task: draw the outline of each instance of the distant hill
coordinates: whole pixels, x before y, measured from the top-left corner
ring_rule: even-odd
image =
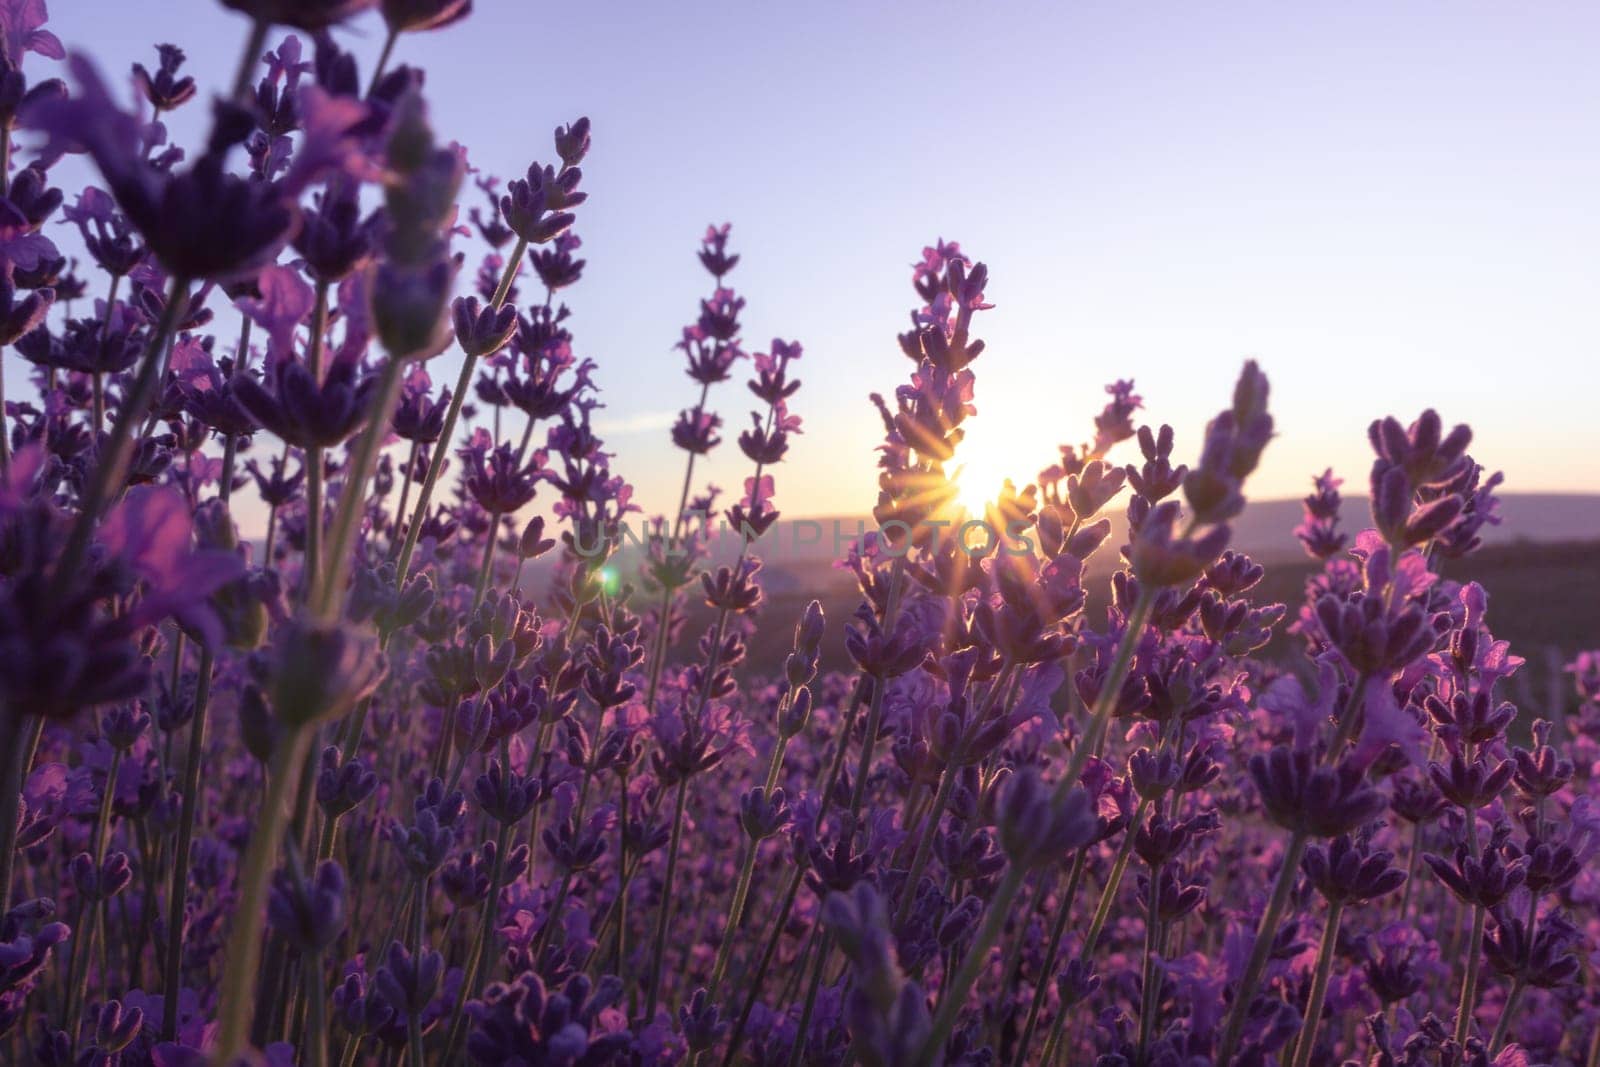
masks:
[[[1563,701],[1571,691],[1570,676],[1561,675],[1560,666],[1583,648],[1600,648],[1600,540],[1489,544],[1467,559],[1446,564],[1446,577],[1480,582],[1490,594],[1489,623],[1496,636],[1510,641],[1515,652],[1528,658],[1534,669],[1518,685],[1538,682],[1540,696],[1555,691]],[[761,610],[769,621],[751,641],[750,669],[758,674],[775,670],[787,649],[792,632],[786,622],[771,626],[770,620],[795,620],[811,598],[820,599],[830,620],[825,650],[828,665],[842,668],[847,662],[842,645],[843,628],[860,598],[851,575],[819,560],[772,563],[762,574],[768,597]],[[1303,555],[1268,564],[1265,581],[1251,594],[1258,603],[1280,602],[1289,605],[1291,620],[1304,600],[1304,586],[1319,566]],[[1107,575],[1116,557],[1103,549],[1090,566],[1085,586],[1090,598],[1084,614],[1098,627],[1103,620]],[[1263,655],[1276,659],[1300,644],[1287,631],[1287,619]],[[696,610],[696,621],[701,627],[710,621],[709,611]]]
[[[1512,494],[1501,495],[1501,525],[1485,527],[1482,536],[1485,544],[1576,542],[1600,539],[1600,494]],[[1302,519],[1300,500],[1252,500],[1234,524],[1233,546],[1264,561],[1303,558],[1303,553],[1292,532]],[[836,558],[833,548],[835,527],[847,540],[863,521],[871,528],[870,520],[852,517],[829,516],[788,522],[783,520],[758,543],[757,553],[773,561]],[[1353,533],[1370,526],[1370,511],[1365,496],[1346,496],[1341,510],[1345,529]],[[1112,508],[1113,540],[1120,544],[1124,533],[1120,510]],[[730,535],[729,545],[737,544]]]
[[[1490,623],[1495,632],[1535,664],[1540,693],[1566,690],[1558,665],[1581,648],[1600,647],[1600,494],[1508,494],[1501,498],[1502,524],[1484,528],[1485,548],[1464,562],[1448,564],[1447,573],[1456,579],[1481,581],[1491,594]],[[830,619],[829,663],[843,666],[842,627],[859,600],[851,573],[834,567],[834,523],[846,542],[861,520],[828,517],[814,520],[802,530],[784,529],[782,522],[761,541],[756,553],[765,560],[766,615],[794,619],[812,597],[822,600]],[[1291,617],[1302,601],[1304,582],[1317,569],[1292,534],[1302,515],[1299,500],[1252,501],[1235,526],[1233,546],[1268,565],[1268,577],[1255,595],[1263,602],[1281,601],[1291,606]],[[758,673],[781,661],[790,634],[786,625],[764,627],[751,646],[751,669]],[[1090,564],[1090,618],[1099,619],[1105,575],[1116,563],[1115,545],[1123,543],[1119,513],[1110,543]],[[1353,534],[1370,524],[1370,514],[1365,497],[1349,497],[1343,504],[1344,529]],[[1287,652],[1294,640],[1281,630],[1266,654],[1273,656]],[[732,555],[737,539],[729,537],[713,556]],[[818,529],[822,531],[821,544],[807,544]],[[619,571],[629,573],[626,558],[619,560]]]
[[[843,558],[860,532],[874,527],[867,517],[823,516],[792,519],[784,516],[755,545],[754,552],[766,565],[764,582],[772,592],[799,590],[819,582],[830,584],[829,565]],[[1481,535],[1487,547],[1600,543],[1600,494],[1511,494],[1500,496],[1502,523],[1485,527]],[[1252,500],[1233,525],[1232,546],[1265,563],[1302,563],[1306,558],[1293,532],[1303,516],[1299,500]],[[1343,529],[1352,535],[1370,525],[1370,513],[1365,496],[1346,497],[1342,505]],[[712,541],[711,556],[714,562],[730,562],[739,550],[739,538],[725,525]],[[619,574],[632,575],[640,555],[635,544],[624,537],[623,547],[612,560]],[[525,570],[524,585],[534,589],[548,572],[553,556]],[[1113,528],[1108,547],[1125,543],[1125,527],[1120,508],[1111,508]],[[1095,562],[1103,566],[1115,555],[1103,549]],[[838,577],[848,584],[848,573]]]
[[[1491,628],[1531,662],[1514,683],[1511,697],[1526,709],[1549,715],[1571,696],[1570,678],[1560,668],[1578,649],[1600,647],[1600,494],[1510,494],[1503,498],[1501,526],[1485,528],[1486,547],[1468,560],[1447,564],[1448,577],[1482,582],[1491,595],[1489,619]],[[811,598],[821,599],[830,621],[823,651],[828,667],[844,668],[843,630],[860,599],[851,574],[834,566],[834,522],[846,543],[861,520],[824,518],[775,527],[760,543],[756,553],[766,562],[761,580],[768,596],[760,611],[765,621],[751,642],[747,670],[767,675],[781,665],[792,635],[790,625]],[[1237,526],[1233,545],[1268,565],[1266,579],[1255,594],[1258,601],[1288,603],[1291,618],[1302,602],[1305,582],[1318,568],[1303,552],[1291,533],[1300,520],[1299,501],[1253,501]],[[1090,565],[1088,618],[1102,620],[1106,573],[1116,564],[1114,547],[1100,551]],[[1345,528],[1353,534],[1368,525],[1366,499],[1350,498],[1344,504]],[[524,588],[541,591],[548,572],[548,561],[525,571]],[[712,617],[697,598],[691,603],[691,635],[708,625]],[[1297,644],[1283,629],[1265,652],[1270,657],[1282,656]],[[618,572],[628,580],[635,571],[636,552],[628,550],[613,561]],[[712,555],[731,560],[737,541],[729,535]]]
[[[1572,542],[1600,539],[1600,494],[1506,494],[1501,496],[1501,524],[1486,526],[1481,535],[1485,544]],[[1235,545],[1263,559],[1277,558],[1286,553],[1297,558],[1302,554],[1292,530],[1301,522],[1301,505],[1299,500],[1271,500],[1250,503],[1235,525]],[[1367,497],[1345,497],[1341,511],[1345,529],[1355,532],[1370,526],[1370,512]]]

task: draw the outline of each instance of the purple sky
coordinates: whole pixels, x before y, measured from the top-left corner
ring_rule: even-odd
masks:
[[[774,333],[806,344],[796,408],[807,427],[778,476],[778,505],[790,514],[862,512],[874,499],[873,447],[880,431],[865,394],[893,389],[911,369],[893,341],[913,300],[906,266],[933,237],[957,238],[993,272],[969,458],[975,475],[1028,477],[1054,458],[1055,443],[1083,439],[1112,377],[1135,377],[1151,420],[1174,423],[1184,459],[1198,453],[1200,426],[1224,404],[1239,361],[1253,355],[1271,375],[1279,433],[1252,488],[1255,496],[1299,495],[1312,471],[1331,464],[1359,487],[1370,461],[1364,426],[1377,414],[1412,417],[1426,405],[1478,429],[1474,452],[1519,491],[1600,491],[1597,342],[1600,68],[1593,63],[1600,9],[1588,4],[1409,3],[1175,5],[870,3],[534,3],[482,0],[467,23],[400,42],[395,60],[423,62],[436,127],[468,146],[473,164],[506,177],[549,155],[550,128],[585,113],[596,126],[580,223],[589,273],[569,294],[579,354],[599,360],[608,439],[648,509],[675,505],[682,462],[665,443],[671,415],[694,399],[672,344],[709,285],[692,256],[706,222],[733,221],[748,347],[761,350]],[[56,0],[51,27],[119,78],[159,40],[184,47],[203,86],[229,81],[247,32],[243,18],[207,1]],[[748,392],[733,383],[712,394],[730,432],[709,477],[731,490],[748,471],[730,438],[747,423]],[[340,34],[371,69],[382,24],[370,15]],[[203,109],[191,105],[175,132],[191,138]],[[449,356],[435,363],[435,378],[456,376]]]

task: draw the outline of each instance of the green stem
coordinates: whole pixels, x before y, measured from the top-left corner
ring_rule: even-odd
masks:
[[[1145,938],[1141,971],[1141,990],[1139,1019],[1138,1060],[1143,1062],[1152,1036],[1159,1007],[1161,982],[1157,976],[1156,959],[1162,933],[1162,928],[1157,909],[1160,869],[1151,864],[1149,897],[1145,925]]]
[[[402,475],[402,491],[393,515],[390,550],[391,554],[398,551],[400,539],[402,535],[402,526],[406,512],[412,484],[412,476],[420,451],[420,442],[412,441]]]
[[[476,357],[465,353],[462,367],[438,441],[433,448],[428,471],[419,489],[419,494],[397,563],[396,584],[400,587],[404,584],[437,481],[443,466],[464,400],[471,386]],[[504,304],[528,245],[527,239],[519,237],[489,304],[491,310],[497,310]]]
[[[375,92],[385,70],[398,36],[398,30],[391,28],[386,35],[385,42],[379,54],[366,96],[371,97]]]
[[[1259,922],[1251,955],[1234,996],[1221,1041],[1216,1063],[1229,1064],[1242,1033],[1256,989],[1265,971],[1276,935],[1296,882],[1299,864],[1307,842],[1307,833],[1297,830],[1289,840],[1268,905]]]
[[[1364,672],[1358,675],[1347,699],[1332,743],[1323,755],[1323,763],[1331,763],[1338,759],[1355,734],[1355,730],[1365,705],[1365,689],[1371,676]]]
[[[1511,1023],[1525,989],[1525,978],[1520,974],[1513,979],[1504,1007],[1489,1044],[1489,1054],[1492,1058],[1498,1053],[1509,1033]]]
[[[1089,928],[1080,947],[1080,959],[1087,961],[1091,958],[1101,933],[1105,926],[1130,860],[1140,826],[1149,806],[1149,800],[1142,800],[1126,830],[1113,866],[1103,887]]]
[[[653,711],[660,678],[665,662],[672,601],[675,590],[672,586],[664,586],[650,660],[651,667],[647,689],[645,707]],[[695,453],[690,452],[686,461],[685,472],[680,492],[680,500],[674,516],[665,551],[670,555],[676,547],[681,530],[688,499],[696,457]],[[695,411],[703,410],[709,390],[709,383],[702,383],[702,389]]]
[[[520,467],[524,460],[531,442],[532,435],[539,421],[529,415],[525,424],[523,433],[520,439],[516,453],[516,464]]]
[[[566,902],[572,883],[573,873],[569,870],[564,872],[555,897],[548,910],[546,920],[535,940],[531,957],[536,960],[542,955],[543,950],[548,943],[550,936],[559,923],[561,914]]]
[[[339,818],[335,816],[326,816],[323,820],[314,862],[319,863],[325,860],[332,859],[336,847]]]
[[[1043,910],[1060,877],[1059,865],[1051,865],[1048,869],[1040,872],[1036,878],[1033,896],[1019,913],[1021,934],[1008,940],[1002,960],[999,989],[1002,995],[1009,998],[1018,985],[1022,952],[1025,946],[1033,944],[1029,933],[1034,915],[1039,914],[1043,918]],[[995,1013],[995,1027],[994,1044],[999,1045],[1003,1037],[1002,1029],[1017,1018],[1017,1007],[1013,1006],[1002,1012]]]
[[[926,810],[933,798],[934,792],[926,789],[925,784],[919,779],[914,779],[910,786],[901,819],[901,828],[906,837],[891,855],[890,863],[897,868],[903,860],[907,845],[914,841],[919,841]]]
[[[1040,1062],[1044,1064],[1058,1064],[1058,1054],[1063,1045],[1067,1041],[1066,1032],[1070,1014],[1064,1006],[1057,1013],[1052,1022],[1042,1053]]]
[[[414,959],[420,959],[425,941],[428,906],[428,877],[423,877],[415,881],[415,897],[412,911],[411,950]],[[424,1056],[421,1025],[422,1008],[413,1011],[408,1008],[407,1028],[408,1032],[407,1053],[413,1067],[424,1067]]]
[[[798,1022],[789,1060],[788,1067],[799,1067],[808,1039],[808,1032],[824,967],[831,950],[831,935],[824,933],[819,941],[817,953],[809,981],[801,1016]]]
[[[399,937],[401,923],[407,918],[415,902],[416,879],[408,873],[398,895],[401,904],[392,914],[384,935],[381,940],[370,945],[369,950],[376,957],[380,957]],[[357,948],[361,947],[362,941],[358,939]]]
[[[194,711],[191,721],[181,798],[181,810],[168,897],[168,924],[164,974],[165,986],[161,1035],[166,1042],[176,1040],[179,994],[182,987],[181,977],[182,949],[190,862],[194,830],[197,817],[212,677],[213,655],[209,649],[203,651],[198,666]]]
[[[1058,805],[1064,801],[1071,789],[1075,787],[1091,755],[1096,751],[1101,736],[1115,709],[1122,685],[1127,677],[1139,639],[1152,609],[1154,598],[1151,589],[1141,588],[1129,617],[1112,666],[1098,696],[1090,722],[1083,736],[1074,747],[1067,771],[1057,784],[1054,795]]]
[[[383,439],[387,435],[390,417],[402,380],[405,360],[392,357],[384,366],[367,425],[354,453],[349,459],[328,546],[329,552],[319,605],[322,617],[329,620],[335,617],[351,562],[353,539],[367,494],[367,488]],[[403,578],[397,578],[397,588],[403,585]]]
[[[491,889],[483,903],[478,930],[469,954],[460,995],[453,1010],[442,1062],[449,1062],[465,1033],[464,1005],[477,994],[482,962],[488,951],[504,873],[506,851],[509,844],[511,828],[510,824],[502,823],[498,833],[495,859],[491,872]]]
[[[173,277],[162,313],[148,343],[137,376],[118,409],[109,440],[97,463],[87,491],[80,497],[81,505],[62,554],[56,565],[52,581],[53,591],[60,595],[77,578],[100,514],[114,489],[120,486],[127,472],[133,449],[133,431],[149,404],[158,383],[162,351],[177,322],[179,310],[187,303],[187,279]]]
[[[82,937],[73,937],[73,948],[70,958],[67,992],[63,1007],[62,1028],[70,1027],[73,1034],[77,1032],[75,1007],[83,1001],[87,986],[89,962],[100,930],[100,903],[102,899],[97,895],[97,899],[80,901],[79,925],[86,928]],[[92,856],[96,882],[104,868],[105,854],[109,843],[110,823],[117,778],[123,754],[118,747],[113,752],[97,815]]]
[[[908,919],[915,902],[917,886],[931,854],[933,843],[964,757],[965,743],[964,737],[943,767],[933,802],[927,816],[928,825],[920,835],[902,891],[903,895],[896,918],[897,922],[903,923]],[[1003,689],[1014,668],[1014,664],[1007,658],[989,689],[983,707],[974,721],[980,724],[988,719],[996,698]],[[883,687],[875,679],[874,686],[874,709],[878,707],[879,697]],[[872,731],[875,719],[869,717],[868,729]]]
[[[989,954],[1009,918],[1010,908],[1027,874],[1027,868],[1013,863],[1009,868],[987,910],[984,923],[966,954],[959,969],[943,991],[931,1030],[921,1047],[915,1062],[932,1063],[947,1042],[970,990],[988,960]]]
[[[500,517],[498,512],[491,512],[488,530],[485,540],[484,550],[473,599],[473,610],[475,611],[482,601],[486,592],[491,572],[496,544],[496,537]]]
[[[323,964],[320,953],[312,953],[302,959],[302,967],[305,973],[306,995],[306,1018],[302,1041],[306,1067],[327,1067],[327,1032]]]
[[[619,871],[619,890],[608,904],[599,924],[594,929],[595,948],[585,960],[584,973],[592,979],[596,977],[596,971],[608,957],[615,961],[615,948],[611,940],[619,919],[619,904],[637,870],[638,861]],[[614,974],[617,969],[613,961]]]
[[[1471,1032],[1476,1001],[1485,923],[1485,910],[1480,904],[1472,908],[1471,925],[1467,949],[1466,970],[1462,985],[1455,1032],[1457,1044],[1463,1044]]]
[[[20,808],[20,793],[28,772],[24,759],[26,746],[21,743],[28,720],[36,718],[16,709],[0,706],[0,915],[4,915],[10,906]]]
[[[776,787],[778,778],[781,771],[784,757],[790,740],[789,736],[780,736],[775,747],[764,784],[764,792],[769,798]],[[781,702],[777,711],[779,720],[789,708],[789,702],[787,696]]]
[[[646,1009],[643,1018],[647,1023],[654,1018],[659,997],[666,946],[667,931],[671,909],[673,884],[679,856],[686,803],[688,778],[684,776],[679,782],[676,791],[674,818],[653,949]]]
[[[536,803],[528,818],[528,841],[530,850],[525,878],[530,889],[536,882],[536,858],[539,840],[539,823],[543,805]],[[537,767],[540,759],[548,748],[554,723],[550,722],[542,722],[536,735],[535,746],[528,756],[527,773],[532,773]]]
[[[305,449],[304,461],[306,470],[304,552],[302,582],[303,603],[316,604],[320,565],[324,514],[323,499],[323,448],[314,444]],[[322,352],[328,312],[328,282],[317,282],[312,313],[306,363],[313,381],[320,387],[322,380]]]
[[[803,880],[804,867],[797,867],[793,873],[775,915],[775,921],[771,924],[763,952],[754,975],[750,978],[743,1008],[730,1040],[729,1047],[722,1062],[724,1067],[730,1067],[734,1062],[750,1017],[781,940],[782,934]]]
[[[250,33],[238,67],[230,99],[239,102],[251,89],[251,75],[263,52],[270,26],[266,19],[253,20]]]
[[[755,867],[756,858],[759,851],[760,842],[752,840],[748,845],[726,920],[714,967],[708,986],[708,996],[714,999],[731,959],[736,932],[743,914]]]
[[[1306,1067],[1310,1063],[1316,1032],[1319,1027],[1337,944],[1344,904],[1339,901],[1331,901],[1319,948],[1313,981],[1298,1041],[1293,1054],[1293,1067]]]
[[[777,999],[779,1003],[790,1004],[797,998],[813,953],[817,948],[823,934],[820,924],[814,922],[809,925],[800,951],[788,968],[789,973]]]
[[[747,980],[748,990],[739,1019],[730,1037],[722,1067],[731,1067],[737,1056],[744,1033],[777,950],[803,880],[805,865],[798,864],[792,874],[782,900],[771,922],[763,952],[755,973]],[[855,722],[860,712],[865,675],[860,675],[835,745],[833,762],[821,792],[817,819],[819,824],[827,815],[834,790],[842,772]]]
[[[680,501],[675,515],[668,547],[673,547],[680,538],[696,460],[696,453],[689,452],[686,464],[684,477],[680,493]],[[700,396],[695,409],[697,415],[703,411],[709,392],[709,382],[703,382]]]
[[[264,566],[273,566],[272,561],[274,557],[275,541],[277,526],[277,505],[272,505],[268,511],[266,531],[264,537],[262,558]]]
[[[1456,1044],[1464,1046],[1472,1027],[1482,953],[1482,944],[1485,922],[1485,908],[1480,904],[1474,904],[1471,911],[1471,927],[1468,945],[1465,973],[1461,989],[1455,1033]],[[1480,854],[1476,809],[1468,806],[1465,811],[1469,850],[1472,858],[1477,859]],[[1473,750],[1470,741],[1466,747],[1466,759],[1472,759]]]
[[[708,986],[708,997],[713,1001],[731,959],[735,933],[741,922],[761,843],[753,838],[748,844],[727,917],[712,974]],[[763,794],[770,799],[780,772],[789,737],[781,733],[769,759]],[[787,693],[780,702],[775,719],[781,722],[789,698]]]
[[[1012,1067],[1021,1067],[1025,1062],[1048,990],[1053,981],[1060,945],[1087,862],[1088,850],[1083,848],[1078,850],[1069,875],[1067,888],[1057,906],[1057,914],[1051,932],[1043,962],[1039,971],[1026,1023]]]
[[[219,485],[219,499],[225,508],[230,500],[238,447],[238,438],[229,433],[225,438],[223,459]]]
[[[919,1060],[927,1062],[942,1048],[954,1026],[958,1015],[994,941],[998,937],[1011,910],[1027,872],[1014,865],[999,885],[990,903],[985,922],[951,985],[943,993],[931,1032],[924,1042]],[[1076,785],[1111,716],[1153,602],[1153,593],[1147,588],[1142,588],[1130,614],[1114,661],[1100,692],[1089,727],[1074,749],[1067,772],[1057,785],[1053,795],[1057,806],[1061,805]]]
[[[10,458],[9,437],[6,424],[4,389],[4,352],[0,349],[0,478],[8,478],[10,470]],[[9,136],[0,135],[4,137],[5,142],[9,144]]]
[[[244,1050],[258,976],[265,902],[270,879],[287,821],[287,802],[295,791],[303,759],[314,731],[302,725],[290,726],[274,747],[263,808],[255,831],[251,834],[239,880],[239,895],[225,957],[226,961],[218,1009],[220,1027],[216,1054],[218,1062],[229,1063]]]
[[[1423,825],[1420,821],[1414,824],[1408,861],[1407,877],[1402,894],[1399,911],[1399,921],[1403,923],[1407,921],[1416,880],[1422,845]]]
[[[98,452],[99,440],[105,421],[105,394],[104,375],[97,370],[91,376],[91,423],[90,446]]]
[[[11,144],[13,129],[11,121],[0,125],[0,196],[6,196],[9,192],[9,174],[11,167]]]
[[[847,834],[854,827],[865,798],[866,782],[874,755],[878,732],[881,728],[882,709],[888,680],[881,676],[874,676],[871,704],[863,739],[856,780],[853,785],[851,801],[846,828]],[[896,557],[892,565],[882,627],[886,634],[892,633],[896,622],[900,598],[904,583],[906,556],[904,552]]]
[[[619,772],[618,869],[618,891],[611,910],[615,912],[618,923],[616,945],[615,971],[627,989],[628,977],[626,961],[627,909],[627,896],[632,874],[627,837],[628,815],[628,768],[624,765]],[[598,941],[595,959],[600,958]]]
[[[1300,860],[1307,842],[1307,833],[1297,830],[1291,838],[1267,909],[1261,919],[1250,959],[1231,1006],[1219,1051],[1218,1063],[1228,1063],[1237,1047],[1255,991],[1264,972],[1283,912],[1294,885]],[[1353,734],[1363,707],[1368,675],[1359,675],[1345,705],[1333,743],[1324,754],[1324,761],[1336,760]]]
[[[158,897],[159,871],[162,864],[156,845],[151,839],[148,816],[135,820],[134,825],[140,867],[143,875],[143,899],[140,906],[139,926],[132,954],[132,970],[130,987],[144,988],[144,956],[146,948],[152,944]],[[158,961],[160,950],[157,946],[156,950]]]
[[[664,585],[658,612],[658,621],[651,656],[651,668],[647,685],[645,707],[653,712],[660,679],[664,666],[667,650],[666,646],[674,589]]]
[[[1516,1008],[1525,989],[1525,975],[1519,972],[1513,979],[1506,1002],[1489,1043],[1489,1055],[1494,1058],[1508,1034]],[[1537,929],[1538,917],[1538,895],[1530,892],[1525,924],[1529,952],[1532,947]],[[1536,812],[1536,836],[1542,836],[1544,798],[1540,797],[1537,803]]]

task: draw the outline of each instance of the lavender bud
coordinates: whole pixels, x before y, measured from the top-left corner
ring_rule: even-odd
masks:
[[[475,642],[472,655],[472,669],[474,678],[481,689],[488,690],[499,684],[509,671],[516,648],[510,642],[502,642],[497,648],[492,636],[484,635]]]
[[[342,869],[336,861],[326,860],[319,863],[312,881],[306,884],[299,874],[280,869],[275,875],[268,899],[268,921],[273,928],[300,952],[319,953],[335,941],[344,927],[346,880]]]
[[[1030,767],[1014,775],[1003,794],[997,814],[1001,847],[1007,857],[1020,866],[1035,867],[1058,861],[1069,852],[1091,841],[1097,828],[1094,806],[1087,792],[1079,786],[1070,790],[1058,805],[1034,768]]]
[[[390,944],[384,965],[377,970],[375,981],[378,991],[398,1010],[408,1016],[421,1015],[436,993],[444,974],[444,959],[440,953],[424,948],[414,956],[397,941]]]
[[[812,693],[808,686],[802,685],[793,691],[788,704],[780,716],[779,725],[780,734],[784,737],[790,738],[795,736],[805,729],[810,717],[813,702]]]
[[[1178,784],[1184,768],[1170,751],[1164,751],[1158,756],[1147,748],[1140,748],[1129,758],[1129,775],[1135,790],[1141,798],[1152,802],[1157,801]]]
[[[814,599],[808,603],[796,628],[794,648],[805,655],[814,658],[819,652],[826,625],[825,613],[819,601]]]
[[[773,790],[769,796],[761,786],[755,786],[740,797],[740,820],[746,834],[755,842],[762,841],[778,832],[789,822],[791,814],[787,805],[784,790],[780,787]]]
[[[452,317],[457,341],[468,356],[482,358],[494,354],[507,344],[518,328],[517,312],[515,307],[507,305],[496,310],[480,303],[475,296],[457,297],[452,306]]]
[[[1388,805],[1385,795],[1365,783],[1361,770],[1350,759],[1333,766],[1321,766],[1312,752],[1278,746],[1265,754],[1258,753],[1249,758],[1249,773],[1258,790],[1267,815],[1274,822],[1287,829],[1328,837],[1348,832],[1378,817]]]
[[[688,1048],[692,1054],[698,1054],[712,1048],[729,1028],[727,1024],[719,1021],[718,1008],[711,1002],[705,989],[700,987],[694,993],[689,1003],[679,1008],[678,1014],[680,1029]]]
[[[337,746],[327,746],[323,751],[318,767],[316,790],[318,804],[329,818],[337,818],[351,811],[376,791],[379,779],[360,758],[341,763],[341,754]]]
[[[537,558],[550,550],[555,544],[554,539],[544,538],[545,521],[543,516],[536,516],[525,526],[518,543],[518,554],[521,559],[526,560]]]
[[[281,626],[267,668],[269,700],[275,713],[287,723],[304,724],[345,715],[360,700],[372,694],[384,676],[387,666],[372,634],[360,628],[294,619]]]
[[[253,685],[246,687],[240,699],[239,712],[241,736],[246,748],[253,757],[264,764],[270,760],[280,728],[277,720],[273,717],[259,688]]]
[[[1371,848],[1367,842],[1346,835],[1337,836],[1329,844],[1314,843],[1308,846],[1302,860],[1302,869],[1311,885],[1330,903],[1366,903],[1396,890],[1406,881],[1406,873],[1389,865],[1394,857],[1392,852]]]
[[[107,712],[102,721],[102,725],[106,739],[113,747],[124,752],[130,751],[151,724],[151,716],[138,704],[118,706]]]
[[[566,167],[576,167],[582,162],[590,147],[590,120],[585,116],[564,127],[557,127],[554,138],[557,153]]]
[[[143,1024],[143,1010],[137,1007],[125,1008],[118,1000],[109,1000],[101,1005],[96,1015],[94,1031],[94,1043],[104,1053],[114,1057],[129,1045],[138,1034]]]

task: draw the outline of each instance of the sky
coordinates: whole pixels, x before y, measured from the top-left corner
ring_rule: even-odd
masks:
[[[940,236],[990,265],[992,310],[978,317],[977,410],[963,454],[974,484],[1029,479],[1065,444],[1087,439],[1109,380],[1134,378],[1149,421],[1174,425],[1180,459],[1198,456],[1203,423],[1227,403],[1240,362],[1255,357],[1271,378],[1278,433],[1249,489],[1257,498],[1297,496],[1329,464],[1359,489],[1371,460],[1365,426],[1386,413],[1408,422],[1426,406],[1476,429],[1474,454],[1518,492],[1600,492],[1600,316],[1600,138],[1600,7],[1591,4],[1417,3],[964,3],[532,2],[483,0],[465,23],[399,41],[393,61],[422,63],[435,129],[467,146],[471,164],[506,178],[551,157],[550,130],[585,113],[595,125],[578,225],[588,270],[568,295],[577,354],[598,361],[605,437],[648,511],[675,507],[683,460],[667,438],[672,416],[696,398],[673,344],[712,284],[693,256],[707,223],[732,222],[747,349],[763,352],[774,335],[805,345],[793,407],[806,426],[777,475],[777,505],[789,515],[863,513],[875,500],[874,448],[883,433],[866,394],[891,391],[912,369],[895,342],[914,302],[908,265]],[[54,0],[50,28],[123,83],[132,61],[153,65],[153,43],[180,45],[202,87],[229,84],[248,31],[245,18],[207,1]],[[733,442],[755,400],[737,380],[712,390],[727,440],[703,471],[724,489],[737,489],[750,467]],[[369,70],[383,40],[381,20],[369,13],[337,34]],[[191,144],[206,116],[191,104],[172,125]],[[435,380],[455,380],[457,356],[432,364]]]

